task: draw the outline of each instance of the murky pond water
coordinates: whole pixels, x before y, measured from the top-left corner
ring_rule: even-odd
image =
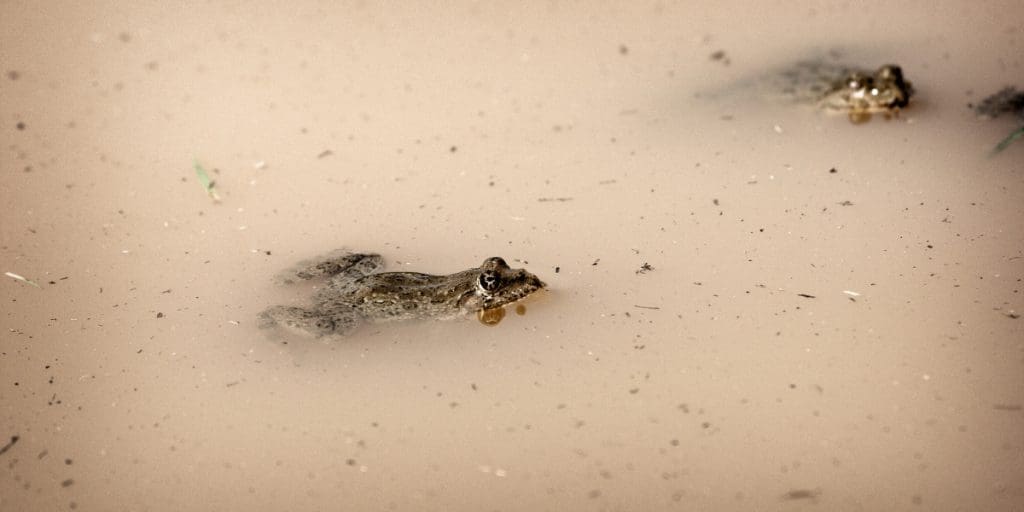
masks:
[[[990,149],[1014,128],[1012,119],[979,120],[966,105],[1009,85],[1023,86],[1024,10],[1017,2],[931,6],[806,4],[802,6],[661,4],[394,5],[246,4],[176,6],[8,2],[0,6],[0,253],[3,299],[0,362],[0,510],[1018,510],[1024,507],[1024,142],[991,156]],[[273,277],[296,262],[342,247],[383,254],[389,270],[451,275],[497,255],[549,285],[494,327],[462,321],[370,324],[334,340],[294,338],[257,329],[257,313],[274,304],[308,305],[310,286],[280,287]],[[894,62],[914,85],[912,103],[893,118],[861,123],[757,95],[701,96],[815,55],[837,55],[866,70]],[[204,168],[219,202],[204,190],[193,164]]]

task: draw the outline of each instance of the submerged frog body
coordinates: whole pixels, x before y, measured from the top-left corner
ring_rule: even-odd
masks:
[[[1021,125],[995,146],[992,153],[997,153],[1007,147],[1013,141],[1024,136],[1024,91],[1019,91],[1013,87],[1007,87],[983,99],[980,103],[971,106],[977,115],[984,118],[996,118],[1005,114],[1015,116]]]
[[[980,116],[987,118],[994,118],[999,117],[1005,114],[1014,115],[1019,119],[1024,121],[1024,91],[1019,91],[1014,87],[1005,87],[999,91],[985,98],[979,103],[970,107]]]
[[[910,82],[905,79],[901,68],[893,64],[884,65],[872,71],[819,60],[799,62],[789,67],[753,81],[746,81],[733,86],[733,90],[755,88],[758,95],[779,97],[814,106],[828,113],[847,115],[852,122],[862,122],[870,119],[873,114],[894,115],[907,106],[914,91]]]
[[[546,286],[539,278],[523,269],[511,269],[501,257],[492,257],[485,260],[480,267],[442,276],[411,272],[375,272],[383,267],[381,255],[352,253],[339,251],[303,266],[294,273],[294,277],[303,280],[326,278],[326,285],[315,294],[312,307],[273,306],[260,314],[260,327],[280,325],[317,336],[347,333],[363,322],[421,319],[448,319],[476,313],[482,322],[491,325],[500,321],[503,306],[518,301]],[[290,282],[294,280],[290,275],[285,281]]]

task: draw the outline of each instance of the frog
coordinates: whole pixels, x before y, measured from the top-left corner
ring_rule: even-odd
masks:
[[[720,92],[700,95],[713,98],[753,91],[759,97],[774,97],[812,106],[828,114],[846,115],[854,124],[866,122],[875,114],[881,114],[888,118],[898,115],[900,110],[907,107],[914,92],[911,82],[905,79],[902,68],[895,64],[885,64],[873,71],[828,60],[818,59],[800,61],[781,69],[753,79],[743,80]]]
[[[882,114],[889,118],[898,114],[901,109],[907,107],[914,92],[911,82],[907,81],[900,66],[893,64],[882,65],[874,71],[817,61],[802,61],[780,74],[784,84],[781,92],[801,101],[814,104],[818,108],[829,114],[847,115],[851,122],[860,123],[870,120],[873,114]]]
[[[312,306],[304,307],[276,305],[259,313],[258,326],[265,329],[279,326],[317,338],[348,335],[362,324],[368,323],[423,319],[448,320],[475,314],[484,325],[496,325],[504,317],[504,306],[515,303],[547,287],[537,276],[523,269],[512,269],[502,257],[488,257],[477,267],[446,275],[436,275],[414,272],[381,272],[385,262],[380,254],[352,252],[343,249],[298,265],[295,269],[286,272],[281,280],[284,284],[321,279],[325,282],[313,295]]]
[[[853,123],[868,121],[873,114],[882,114],[888,117],[898,115],[900,109],[907,107],[914,91],[911,82],[905,80],[901,67],[893,64],[887,64],[880,67],[873,73],[856,70],[847,71],[841,80],[834,81],[818,101],[818,106],[828,112],[833,113],[846,114]]]

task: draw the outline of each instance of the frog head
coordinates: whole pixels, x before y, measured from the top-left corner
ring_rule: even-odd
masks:
[[[824,93],[819,104],[827,110],[834,112],[848,114],[853,121],[865,121],[874,113],[892,114],[907,106],[914,91],[911,83],[905,80],[901,68],[895,64],[883,65],[873,74],[860,71],[851,71]]]
[[[501,257],[492,257],[485,260],[479,268],[472,292],[465,296],[462,305],[464,309],[474,311],[495,309],[522,299],[547,286],[538,277],[524,269],[512,269]]]

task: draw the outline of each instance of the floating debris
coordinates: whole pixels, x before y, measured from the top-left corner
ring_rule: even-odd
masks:
[[[720,62],[724,65],[728,66],[731,62],[724,50],[717,50],[709,55],[709,60]]]
[[[24,277],[18,274],[10,272],[5,272],[5,275],[12,278],[21,281],[36,287],[40,289],[40,285],[35,282]]]
[[[16,435],[12,435],[10,439],[9,443],[0,448],[0,455],[2,455],[12,448],[19,440],[20,436]]]
[[[214,188],[215,186],[215,181],[211,179],[205,169],[201,166],[196,159],[194,162],[194,168],[198,179],[201,185],[210,197],[216,202],[220,202],[221,198]]]

